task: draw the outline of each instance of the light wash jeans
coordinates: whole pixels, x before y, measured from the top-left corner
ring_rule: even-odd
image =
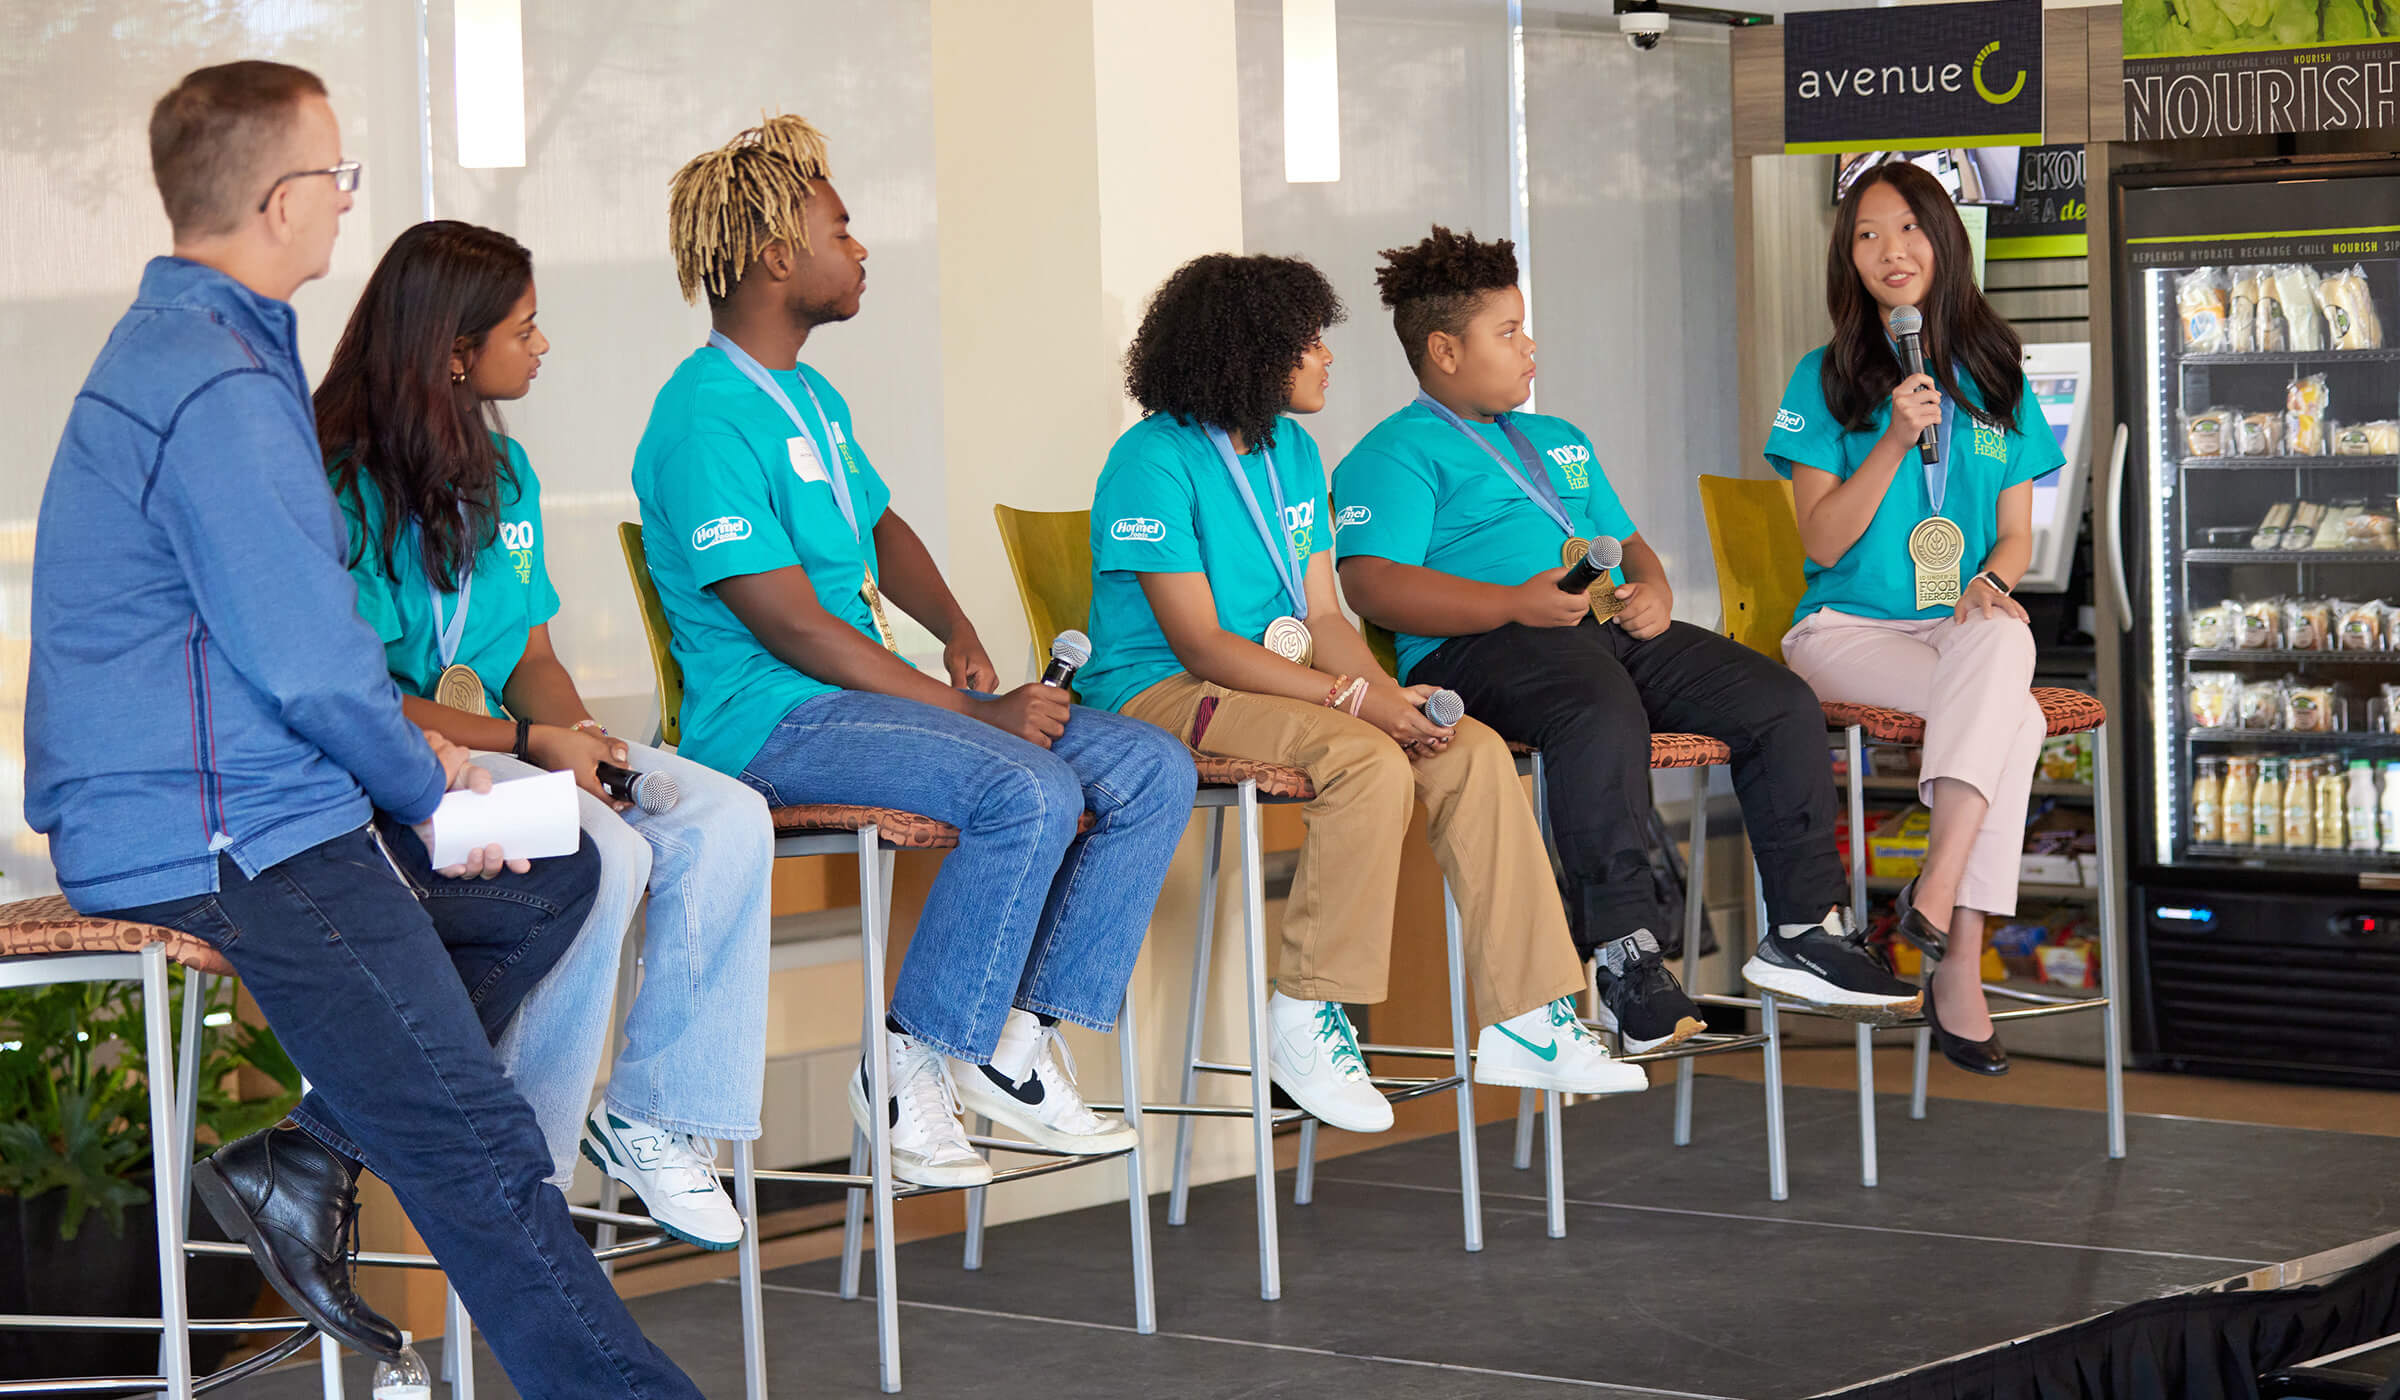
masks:
[[[669,813],[651,815],[633,807],[621,814],[579,790],[580,826],[601,856],[599,893],[572,947],[528,997],[498,1044],[500,1061],[534,1111],[562,1187],[572,1178],[586,1112],[607,1039],[622,942],[645,888],[649,892],[641,981],[625,1021],[626,1045],[615,1061],[603,1102],[624,1117],[717,1141],[759,1137],[769,968],[772,828],[761,796],[734,779],[664,751],[629,743],[633,771],[665,770],[679,784],[680,801]],[[505,754],[478,754],[475,759],[498,779],[531,776],[540,771]]]
[[[785,717],[740,777],[776,804],[829,803],[892,807],[937,818],[961,829],[960,846],[946,856],[910,940],[890,1010],[909,1034],[961,1060],[988,1064],[1011,1006],[1105,1031],[1114,1025],[1169,862],[1189,818],[1196,779],[1187,748],[1154,725],[1075,706],[1063,736],[1048,750],[946,709],[876,693],[845,691],[805,700]],[[1079,837],[1078,822],[1088,807],[1096,825]]]

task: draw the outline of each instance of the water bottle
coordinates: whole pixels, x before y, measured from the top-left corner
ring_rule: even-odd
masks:
[[[2372,852],[2378,850],[2377,825],[2379,812],[2377,786],[2371,762],[2363,758],[2349,760],[2347,804],[2348,847],[2351,852]]]
[[[430,1375],[422,1359],[412,1346],[404,1345],[396,1356],[378,1361],[372,1378],[371,1393],[373,1400],[431,1400],[432,1386]]]

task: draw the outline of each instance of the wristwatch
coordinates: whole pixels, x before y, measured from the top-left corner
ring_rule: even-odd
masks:
[[[1989,569],[1985,569],[1975,576],[1975,581],[1982,581],[2005,597],[2013,596],[2013,589],[2003,581],[1997,573]]]

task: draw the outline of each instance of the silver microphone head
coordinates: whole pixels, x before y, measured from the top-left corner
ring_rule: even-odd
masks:
[[[1054,662],[1063,662],[1078,669],[1089,661],[1091,654],[1091,644],[1087,636],[1079,630],[1069,629],[1058,634],[1052,644],[1051,657]]]
[[[1907,336],[1920,334],[1922,329],[1922,318],[1918,309],[1912,306],[1894,307],[1888,316],[1888,329],[1895,339]]]
[[[630,786],[635,802],[644,812],[655,815],[671,811],[680,801],[679,785],[670,774],[656,770],[638,773]]]
[[[1432,722],[1446,727],[1454,725],[1465,715],[1464,699],[1453,690],[1443,689],[1437,691],[1424,702],[1423,714]]]
[[[1594,568],[1613,569],[1621,565],[1623,554],[1622,544],[1617,538],[1602,535],[1591,540],[1588,557]]]

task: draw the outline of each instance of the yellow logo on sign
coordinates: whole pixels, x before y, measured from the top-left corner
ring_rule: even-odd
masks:
[[[2027,74],[2022,68],[2018,71],[2014,84],[2003,93],[1996,93],[1986,84],[1983,74],[1984,63],[2002,47],[1997,40],[1983,47],[1974,61],[1972,71],[1973,84],[1979,96],[1989,104],[2004,105],[2015,99],[2025,89]]]

